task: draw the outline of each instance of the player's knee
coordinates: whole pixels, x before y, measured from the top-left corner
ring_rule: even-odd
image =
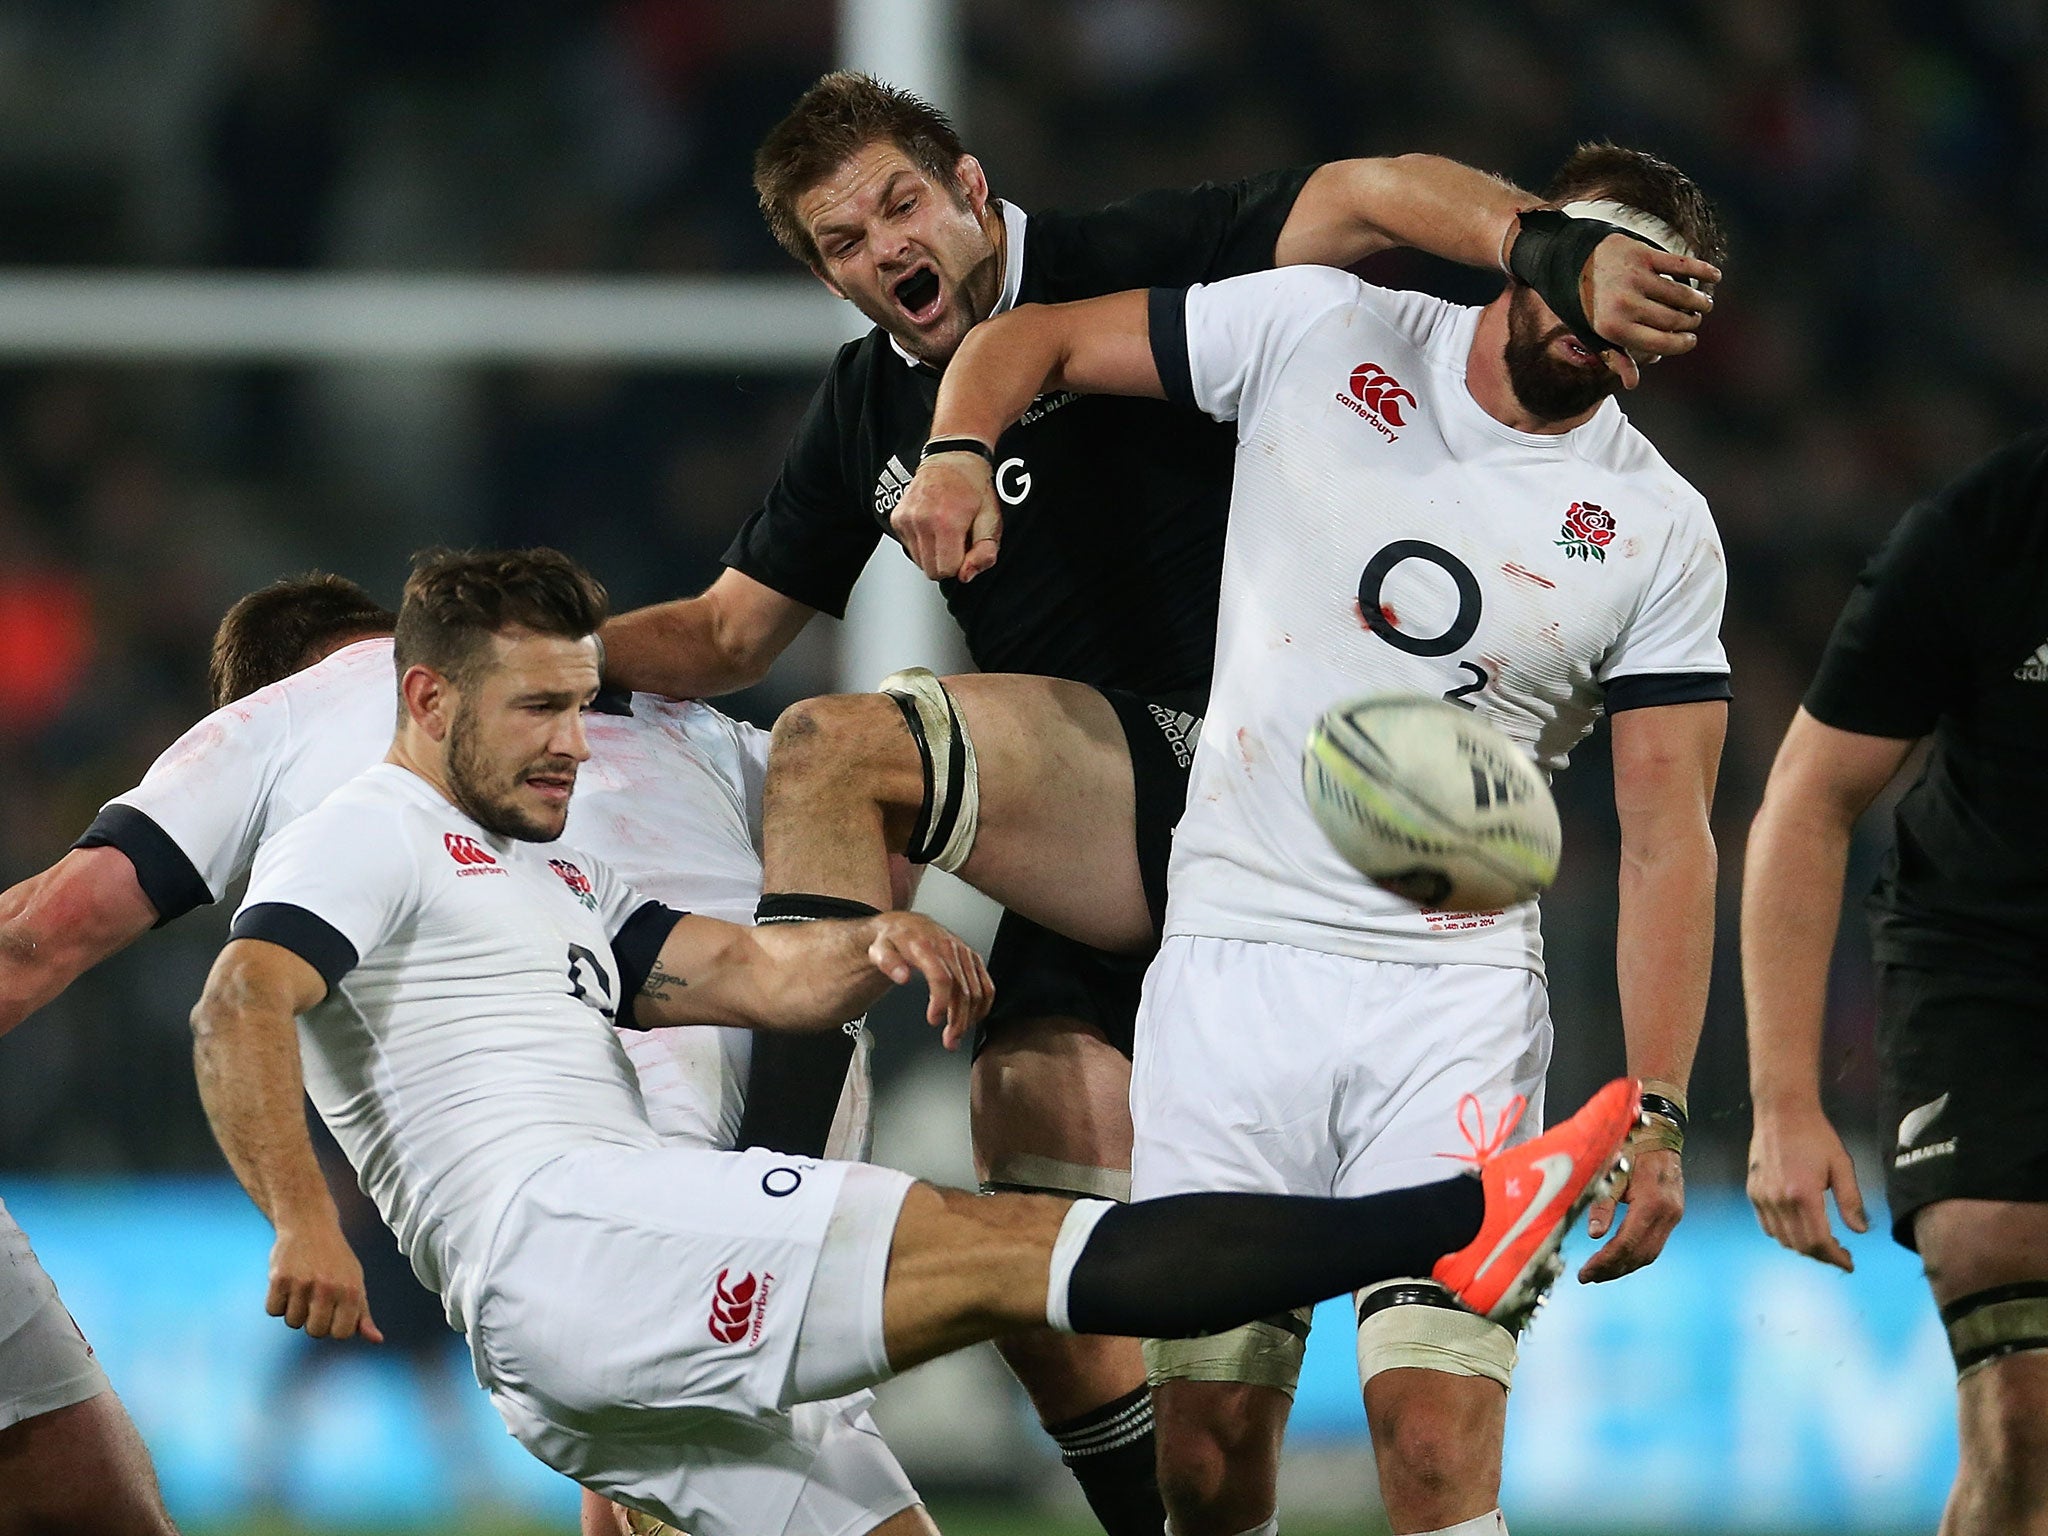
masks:
[[[1971,1401],[1962,1419],[1972,1458],[2015,1493],[2022,1493],[2037,1501],[2048,1496],[2048,1351],[2014,1355],[1972,1374]]]
[[[1468,1490],[1498,1485],[1500,1436],[1505,1394],[1496,1383],[1476,1377],[1452,1376],[1433,1371],[1399,1370],[1375,1377],[1368,1398],[1368,1414],[1374,1450],[1385,1496],[1397,1503],[1435,1502]]]
[[[1271,1513],[1276,1491],[1280,1431],[1284,1427],[1285,1403],[1269,1389],[1228,1382],[1175,1380],[1158,1384],[1154,1395],[1159,1485],[1178,1532],[1238,1531],[1257,1526]]]
[[[893,703],[880,694],[845,694],[816,697],[788,706],[777,719],[771,738],[771,774],[783,791],[795,785],[817,783],[851,784],[883,804],[904,799],[913,810],[922,788],[916,750]]]

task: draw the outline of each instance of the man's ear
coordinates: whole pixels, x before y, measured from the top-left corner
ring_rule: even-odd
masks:
[[[414,664],[400,679],[400,692],[406,722],[437,742],[445,739],[459,696],[450,682],[434,669],[423,664]]]
[[[985,171],[976,157],[970,154],[963,154],[956,163],[954,170],[955,185],[972,213],[978,218],[985,212],[990,198],[990,192]]]

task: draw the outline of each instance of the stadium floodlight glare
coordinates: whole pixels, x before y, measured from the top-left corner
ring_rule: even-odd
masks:
[[[571,277],[378,274],[305,275],[154,271],[132,274],[0,268],[0,359],[311,363],[395,361],[446,363],[601,361],[615,364],[767,368],[816,367],[867,327],[856,311],[804,277]]]

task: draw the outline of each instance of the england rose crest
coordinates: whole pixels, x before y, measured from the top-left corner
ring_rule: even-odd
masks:
[[[1560,531],[1565,536],[1555,542],[1565,550],[1568,557],[1604,562],[1604,547],[1612,541],[1617,526],[1614,517],[1598,505],[1588,502],[1574,502],[1567,513]]]
[[[597,911],[597,903],[592,884],[587,875],[574,863],[560,859],[548,859],[548,864],[583,905],[591,911]]]

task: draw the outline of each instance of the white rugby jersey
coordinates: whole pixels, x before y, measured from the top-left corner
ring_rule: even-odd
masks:
[[[1293,267],[1180,291],[1153,291],[1151,345],[1169,396],[1238,425],[1239,439],[1221,592],[1215,679],[1170,864],[1166,932],[1270,941],[1378,960],[1542,968],[1536,903],[1481,914],[1426,911],[1371,884],[1341,860],[1313,822],[1301,787],[1301,752],[1316,717],[1337,700],[1368,693],[1423,693],[1473,707],[1555,772],[1603,711],[1729,696],[1719,631],[1725,586],[1722,549],[1703,499],[1661,459],[1610,398],[1585,425],[1563,435],[1524,434],[1493,419],[1471,396],[1464,377],[1479,310],[1377,288],[1329,268]]]
[[[170,747],[135,788],[106,805],[78,846],[112,845],[127,854],[163,923],[219,898],[248,871],[258,847],[388,752],[398,709],[389,637],[358,642],[205,718]],[[584,718],[593,756],[580,769],[564,842],[587,851],[636,887],[674,907],[748,924],[760,893],[759,828],[768,734],[701,704],[634,694],[629,715],[593,711]],[[729,1148],[739,1126],[751,1049],[750,1031],[704,1027],[628,1033],[624,1044],[641,1076],[649,1117],[663,1137]]]
[[[298,1023],[307,1091],[423,1281],[442,1295],[451,1326],[466,1331],[476,1285],[503,1207],[526,1177],[555,1156],[590,1145],[659,1146],[612,1021],[624,1021],[677,916],[574,848],[489,833],[411,770],[378,762],[263,844],[231,933],[288,947],[320,972],[330,990]]]

